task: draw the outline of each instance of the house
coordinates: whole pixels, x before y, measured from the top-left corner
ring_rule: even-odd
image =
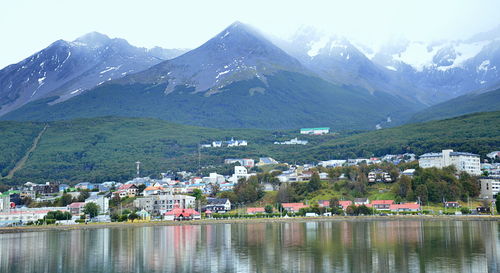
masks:
[[[230,159],[225,159],[224,163],[227,164],[233,164],[237,162],[242,166],[246,167],[247,168],[251,168],[255,166],[255,162],[253,159],[245,158],[228,158]]]
[[[225,198],[209,198],[211,197],[207,198],[207,205],[205,205],[204,210],[210,210],[215,213],[224,213],[230,210],[231,210],[231,203],[229,199]]]
[[[328,160],[326,161],[321,161],[317,164],[326,168],[327,167],[337,167],[342,166],[348,161],[344,160]]]
[[[394,205],[394,200],[373,200],[371,203],[372,207],[377,210],[390,210],[390,207],[393,203]]]
[[[222,147],[222,141],[213,141],[212,143],[212,147]]]
[[[95,187],[95,185],[89,182],[82,182],[75,185],[76,190],[77,189],[80,190],[93,190]]]
[[[280,142],[277,141],[273,143],[276,145],[304,145],[308,144],[308,141],[306,140],[299,140],[298,138],[294,138],[288,141]]]
[[[149,186],[145,188],[142,193],[144,197],[145,196],[158,195],[165,190],[162,186]]]
[[[249,177],[257,174],[249,174],[247,170],[244,166],[234,166],[234,173],[227,181],[236,184],[237,184],[240,179],[248,180]]]
[[[286,211],[296,213],[297,211],[298,213],[301,208],[307,208],[308,206],[302,203],[281,203],[282,206]]]
[[[420,156],[419,163],[420,168],[430,168],[432,167],[441,168],[453,165],[459,171],[463,171],[475,176],[481,175],[480,160],[479,155],[470,153],[459,152],[455,152],[451,150],[444,150],[440,153],[427,153]]]
[[[262,166],[275,164],[279,164],[279,162],[274,159],[270,157],[261,157],[263,158],[259,158],[259,162],[255,165],[260,166]]]
[[[72,215],[79,215],[83,214],[83,209],[85,205],[85,202],[74,202],[67,206],[67,207],[69,211]]]
[[[339,207],[340,207],[344,210],[346,210],[347,207],[352,205],[353,203],[352,201],[348,200],[344,201],[339,201]]]
[[[330,201],[326,200],[318,200],[318,203],[319,207],[330,207]]]
[[[65,184],[60,184],[59,187],[59,192],[63,192],[69,189],[70,187],[69,185]]]
[[[354,200],[354,204],[357,206],[362,205],[369,205],[370,203],[368,198],[355,198]]]
[[[11,203],[10,199],[10,195],[7,193],[1,194],[0,192],[0,212],[8,211],[10,208],[10,203]]]
[[[145,210],[144,209],[138,212],[137,211],[137,215],[141,218],[139,219],[144,220],[148,221],[151,220],[151,214]]]
[[[210,173],[208,177],[203,177],[202,179],[203,183],[208,184],[220,184],[224,182],[225,182],[225,180],[224,176],[216,173]]]
[[[500,176],[489,176],[487,177],[480,177],[479,182],[480,180],[480,193],[479,197],[483,199],[495,199],[498,194],[500,191]]]
[[[247,208],[246,213],[249,214],[265,213],[265,208],[261,207],[254,207],[252,208]]]
[[[322,127],[320,128],[301,128],[300,130],[300,134],[315,135],[329,134],[330,128],[326,127]]]
[[[157,215],[161,215],[175,208],[194,208],[196,198],[192,196],[184,195],[177,195],[169,193],[164,193],[166,194],[154,195],[147,197],[138,198],[133,202],[134,206],[140,210],[145,210],[151,214]]]
[[[99,212],[101,214],[105,214],[109,212],[109,198],[105,197],[104,195],[100,195],[94,194],[85,200],[85,204],[90,203],[94,203],[98,205],[100,209]]]
[[[134,184],[123,184],[125,185],[121,185],[118,189],[118,192],[121,192],[122,194],[118,195],[120,196],[121,199],[122,197],[123,191],[124,192],[125,192],[127,197],[134,197],[137,195],[138,191],[138,187]]]
[[[46,216],[48,212],[52,211],[56,211],[58,210],[64,212],[68,211],[66,207],[44,207],[42,208],[34,208],[14,209],[10,211],[6,212],[0,212],[0,226],[5,225],[22,222],[23,223],[32,221],[33,222],[42,219]]]
[[[222,191],[229,191],[234,189],[234,186],[237,184],[231,183],[221,183],[223,184],[219,184],[219,190]]]
[[[390,205],[389,210],[392,212],[416,212],[421,210],[421,208],[419,204],[417,203],[405,203],[401,204],[394,204]]]
[[[408,169],[404,170],[401,174],[401,175],[408,176],[412,177],[414,175],[415,171],[415,169]]]
[[[459,208],[460,206],[461,205],[457,202],[444,202],[444,207],[447,208]]]
[[[186,220],[196,220],[201,219],[201,217],[200,213],[193,209],[174,208],[171,211],[164,213],[164,220],[179,220],[177,221]]]

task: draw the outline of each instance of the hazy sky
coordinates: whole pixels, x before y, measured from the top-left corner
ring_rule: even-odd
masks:
[[[343,35],[367,44],[380,42],[394,36],[416,40],[461,39],[500,25],[500,1],[461,0],[447,1],[442,0],[418,1],[401,0],[397,1],[322,1],[306,0],[302,1],[258,0],[247,1],[229,0],[196,1],[192,0],[167,1],[127,0],[0,0],[0,26],[1,44],[0,67],[17,62],[42,49],[57,39],[73,40],[79,36],[92,31],[97,31],[112,37],[126,38],[133,45],[147,47],[159,46],[167,48],[195,48],[236,20],[253,25],[266,33],[285,38],[290,35],[301,25],[312,25],[333,33]]]

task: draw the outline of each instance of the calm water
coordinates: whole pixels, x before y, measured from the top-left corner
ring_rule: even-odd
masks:
[[[0,234],[0,272],[150,272],[365,272],[500,272],[500,222],[464,221],[355,221],[333,222],[231,224],[94,229],[90,230],[55,231],[13,234]]]

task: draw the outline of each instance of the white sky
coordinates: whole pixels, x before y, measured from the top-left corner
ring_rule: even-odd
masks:
[[[423,41],[466,38],[475,33],[485,31],[500,25],[500,1],[490,0],[424,0],[416,1],[404,0],[330,1],[310,0],[297,1],[291,0],[253,0],[249,1],[227,0],[176,0],[76,0],[0,0],[0,30],[1,44],[0,67],[15,63],[44,48],[57,39],[73,40],[86,33],[96,31],[112,36],[127,39],[132,45],[147,47],[159,46],[167,48],[195,48],[222,30],[234,21],[239,20],[254,26],[266,33],[284,38],[290,35],[301,25],[310,25],[319,27],[329,32],[345,36],[367,44],[378,43],[394,36]]]

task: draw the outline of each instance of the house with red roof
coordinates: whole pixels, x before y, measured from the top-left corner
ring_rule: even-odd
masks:
[[[265,212],[265,208],[263,207],[255,207],[251,208],[247,208],[247,211],[246,209],[247,214],[266,213]]]
[[[302,208],[307,208],[308,206],[302,203],[282,203],[282,207],[289,212],[300,212],[298,211]]]
[[[353,202],[349,200],[345,200],[347,201],[339,201],[339,207],[340,205],[342,209],[345,210],[346,210],[347,207],[353,204]]]
[[[72,215],[81,215],[83,213],[83,209],[85,205],[85,202],[76,202],[69,204],[67,207],[69,211]]]
[[[120,198],[127,197],[134,197],[137,195],[138,191],[138,187],[134,184],[124,184],[118,188],[118,191],[114,193],[114,195],[118,195]]]
[[[330,201],[328,200],[318,200],[318,203],[319,207],[324,207],[328,208],[330,205]]]
[[[170,211],[165,213],[164,216],[164,220],[179,220],[177,221],[186,220],[197,220],[201,219],[201,214],[195,210],[193,209],[174,208]]]
[[[372,207],[378,210],[390,210],[390,205],[394,204],[394,200],[373,200],[371,203]]]
[[[421,209],[420,205],[417,203],[405,203],[401,204],[394,204],[390,205],[389,210],[392,212],[413,212],[420,211]]]

